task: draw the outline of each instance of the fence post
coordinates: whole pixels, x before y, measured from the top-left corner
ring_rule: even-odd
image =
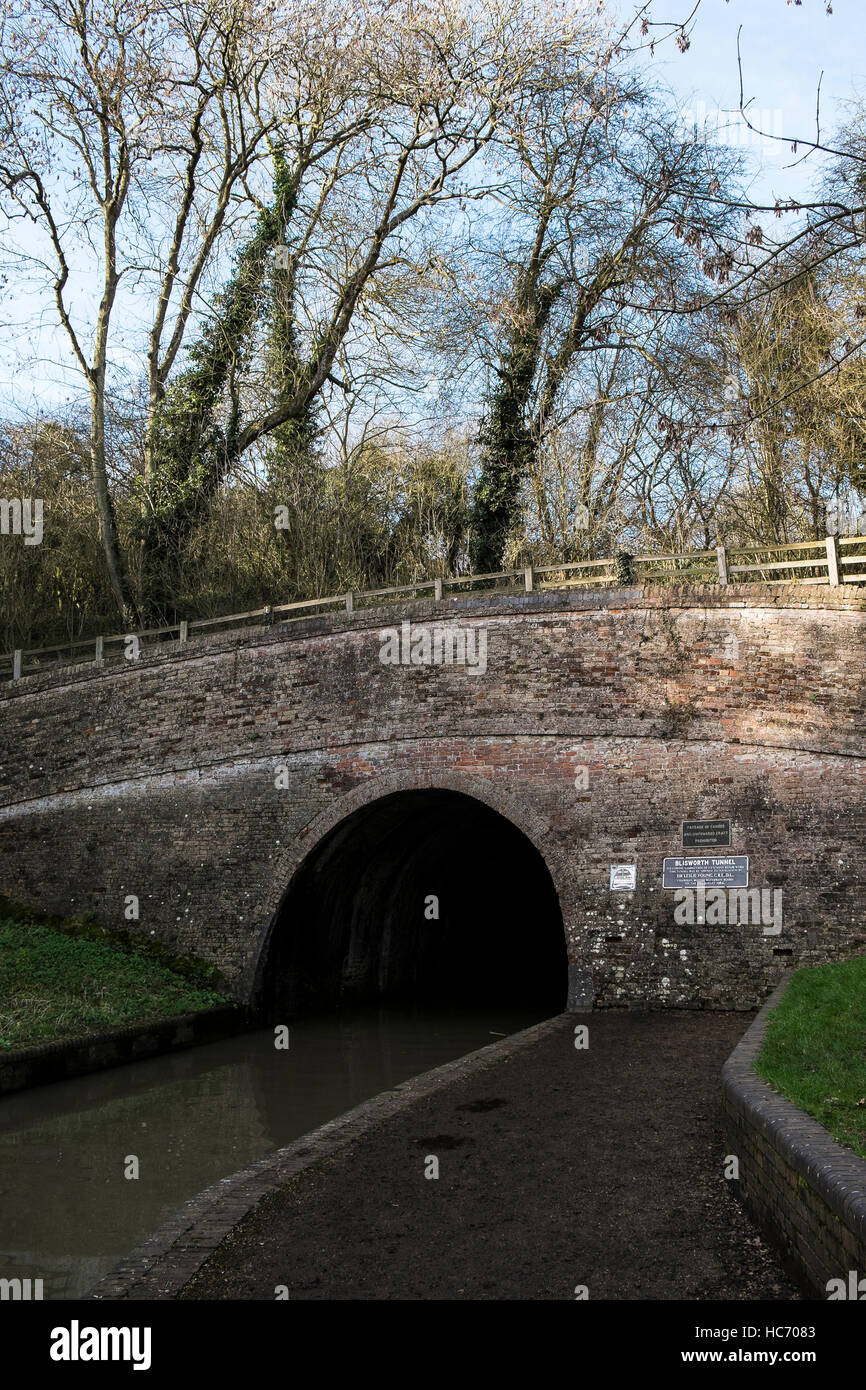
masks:
[[[95,665],[102,665],[104,661],[104,639],[102,635],[98,635],[95,640]]]
[[[526,566],[524,571],[525,585],[525,592],[534,592],[534,574],[533,567],[531,564]]]
[[[354,597],[352,592],[348,592],[345,597],[346,612],[350,614],[354,612]]]
[[[188,640],[188,620],[181,620],[179,626],[179,642],[183,643]]]
[[[434,580],[434,600],[441,600],[443,595],[443,586],[441,577]]]
[[[726,550],[724,545],[717,546],[718,574],[718,581],[720,585],[728,585],[728,578]]]
[[[21,678],[22,670],[22,649],[16,649],[13,654],[13,680],[16,681]]]
[[[829,583],[831,587],[837,587],[839,584],[839,572],[836,542],[835,536],[826,536],[826,542],[827,562]]]

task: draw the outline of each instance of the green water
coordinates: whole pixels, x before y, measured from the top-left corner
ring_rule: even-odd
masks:
[[[271,1029],[6,1097],[0,1103],[0,1278],[42,1278],[44,1299],[79,1298],[177,1208],[196,1193],[386,1089],[539,1021],[539,1015],[414,1013],[380,1010],[302,1020],[291,1026],[289,1050],[276,1050]],[[124,1177],[131,1157],[138,1159],[138,1179]]]

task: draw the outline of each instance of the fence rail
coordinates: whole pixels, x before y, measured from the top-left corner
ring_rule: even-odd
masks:
[[[377,600],[393,600],[430,593],[436,601],[467,587],[522,587],[524,591],[617,584],[617,559],[558,563],[490,573],[438,578],[373,590],[357,591],[266,606],[258,609],[209,618],[184,620],[168,626],[129,633],[85,638],[70,643],[0,654],[0,681],[19,680],[20,676],[89,661],[96,665],[123,658],[124,652],[108,650],[121,645],[128,649],[131,639],[167,641],[174,633],[179,644],[185,643],[191,633],[221,626],[235,626],[257,620],[268,626],[286,614],[284,621],[295,621],[318,610],[334,608],[351,613]],[[712,550],[630,558],[635,582],[680,580],[694,576],[727,586],[732,575],[752,575],[753,581],[771,584],[802,583],[836,586],[866,582],[866,537],[827,537],[821,540],[772,546],[718,547]],[[786,570],[787,578],[766,578]]]

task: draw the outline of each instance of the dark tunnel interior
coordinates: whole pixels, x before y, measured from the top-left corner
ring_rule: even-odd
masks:
[[[566,1006],[567,960],[562,919],[554,885],[541,855],[521,831],[482,802],[458,792],[432,789],[395,793],[355,812],[328,834],[297,870],[277,914],[261,978],[259,1003],[265,1016],[302,1015],[340,1008],[390,1003],[438,1008],[533,1008],[556,1014]]]

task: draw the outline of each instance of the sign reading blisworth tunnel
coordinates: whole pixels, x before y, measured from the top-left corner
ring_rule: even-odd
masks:
[[[665,858],[663,862],[663,888],[694,888],[700,885],[716,887],[737,888],[748,886],[748,856],[735,855],[726,857],[709,857]]]

